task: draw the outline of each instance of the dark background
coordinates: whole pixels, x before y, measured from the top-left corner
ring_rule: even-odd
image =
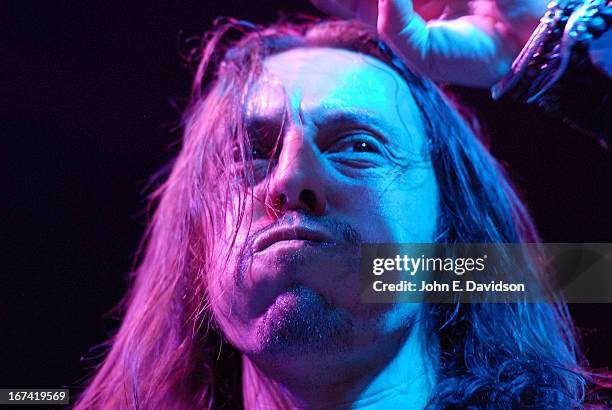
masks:
[[[226,0],[210,5],[211,1],[151,2],[0,2],[0,123],[3,200],[3,247],[0,307],[0,388],[56,388],[78,385],[78,380],[87,374],[87,365],[79,360],[93,346],[103,342],[118,323],[107,314],[124,293],[138,243],[145,227],[146,184],[149,178],[177,152],[179,112],[189,91],[190,75],[181,62],[185,40],[208,30],[214,17],[226,15],[261,23],[274,21],[279,11],[315,13],[307,1],[246,1]],[[495,155],[506,165],[525,198],[545,241],[552,242],[612,242],[612,155],[593,141],[548,118],[537,108],[490,101],[487,91],[457,90],[459,97],[482,119]],[[578,325],[585,330],[585,347],[594,368],[612,364],[612,305],[574,305],[570,307]]]

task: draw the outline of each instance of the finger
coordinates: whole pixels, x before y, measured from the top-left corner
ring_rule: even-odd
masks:
[[[319,9],[332,16],[344,19],[356,19],[373,26],[376,25],[378,9],[377,0],[310,0]]]
[[[412,67],[426,75],[430,74],[427,68],[427,63],[429,48],[429,30],[423,18],[414,12],[413,7],[412,0],[378,0],[378,14],[377,29],[379,34],[391,47],[395,52],[399,56]]]
[[[356,18],[358,6],[361,0],[311,0],[311,3],[320,10],[331,16],[338,17],[344,19],[352,19]]]
[[[392,39],[399,35],[402,31],[408,27],[413,19],[414,13],[412,0],[378,0],[378,11],[377,28],[380,34]]]
[[[454,4],[457,3],[463,4],[468,3],[463,0],[415,0],[413,4],[414,11],[417,13],[427,21],[433,19],[440,18],[443,14],[447,14],[449,9],[454,9]]]

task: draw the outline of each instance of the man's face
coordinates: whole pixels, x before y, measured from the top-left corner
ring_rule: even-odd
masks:
[[[264,60],[265,72],[251,90],[244,106],[253,147],[254,195],[247,202],[246,217],[239,229],[234,250],[246,245],[244,253],[236,252],[227,266],[209,274],[209,294],[215,317],[223,333],[235,347],[255,361],[275,367],[300,366],[316,360],[358,360],[399,341],[409,327],[418,306],[408,304],[386,305],[362,304],[360,300],[359,243],[416,243],[431,242],[436,228],[438,208],[438,190],[432,166],[427,155],[425,132],[419,111],[405,81],[392,69],[377,59],[346,50],[326,48],[299,48],[272,56]],[[228,221],[228,237],[235,221]]]

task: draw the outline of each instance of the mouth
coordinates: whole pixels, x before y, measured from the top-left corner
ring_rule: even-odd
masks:
[[[329,246],[335,243],[331,237],[327,232],[307,226],[299,225],[291,227],[280,227],[264,233],[256,239],[253,245],[253,253],[259,253],[273,248],[286,247],[321,246]]]

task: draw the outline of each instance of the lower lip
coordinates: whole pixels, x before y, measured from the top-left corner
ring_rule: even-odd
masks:
[[[294,239],[292,240],[284,240],[278,241],[259,251],[254,252],[254,254],[264,254],[269,252],[278,251],[296,251],[307,248],[326,248],[334,245],[334,243],[328,242],[314,241],[308,240]]]

